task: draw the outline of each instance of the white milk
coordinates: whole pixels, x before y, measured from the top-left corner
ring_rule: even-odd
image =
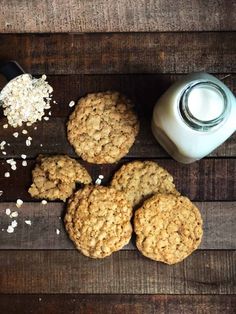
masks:
[[[236,129],[236,99],[230,90],[219,80],[213,76],[206,73],[194,73],[187,76],[170,87],[159,100],[154,107],[152,123],[152,130],[155,137],[168,153],[179,162],[186,163],[190,163],[200,159],[207,155],[225,141]]]

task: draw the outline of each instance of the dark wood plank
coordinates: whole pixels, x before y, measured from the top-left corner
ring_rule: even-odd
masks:
[[[0,203],[0,230],[1,234],[0,249],[37,250],[44,249],[59,250],[57,249],[73,250],[74,246],[69,239],[64,227],[63,221],[65,208],[66,206],[61,203],[49,203],[45,206],[40,203],[24,203],[21,209],[17,209],[14,203]],[[236,249],[236,240],[234,235],[236,234],[236,202],[195,202],[201,212],[204,224],[204,234],[202,242],[199,248],[208,250],[215,249]],[[10,208],[13,211],[17,210],[19,215],[16,219],[18,224],[14,233],[10,234],[5,231],[12,220],[5,212],[6,208]],[[136,250],[134,237],[129,244],[123,248],[126,250]],[[31,220],[32,224],[31,226],[25,224],[25,220]],[[56,229],[60,230],[60,235],[56,234]]]
[[[103,32],[126,32],[163,31],[224,30],[229,30],[236,29],[235,19],[235,11],[236,9],[234,1],[221,1],[211,0],[207,1],[201,0],[196,2],[184,0],[174,1],[175,0],[167,1],[159,0],[155,1],[147,0],[142,0],[137,2],[132,0],[108,1],[102,0],[90,1],[82,0],[78,1],[74,0],[70,0],[69,5],[65,6],[64,2],[39,0],[33,2],[22,0],[20,7],[17,0],[1,0],[0,32]]]
[[[216,295],[80,295],[76,294],[66,295],[0,295],[0,305],[3,313],[14,314],[30,314],[28,313],[41,314],[47,313],[54,314],[66,313],[69,314],[75,313],[86,314],[101,314],[105,313],[124,314],[151,314],[155,313],[162,314],[170,313],[193,314],[197,312],[199,314],[234,314],[236,311],[236,296]]]
[[[186,165],[178,163],[176,161],[169,159],[154,159],[160,165],[167,169],[173,176],[178,190],[184,195],[195,201],[234,201],[236,198],[236,184],[235,180],[236,174],[235,160],[226,158],[222,159],[203,159],[192,164]],[[27,168],[20,166],[21,161],[17,162],[18,167],[16,171],[11,171],[11,178],[4,178],[4,173],[10,170],[9,166],[3,159],[0,163],[0,190],[5,191],[1,197],[1,201],[15,201],[18,197],[25,201],[32,201],[27,191],[27,190],[31,183],[31,170],[34,167],[35,161],[29,160]],[[119,168],[121,164],[129,160],[125,159],[118,163],[110,165],[94,165],[81,161],[82,164],[87,168],[94,180],[101,174],[104,175],[103,184],[108,184],[114,172]]]
[[[66,139],[66,130],[65,126],[69,115],[74,109],[67,106],[71,100],[76,100],[88,93],[104,90],[118,90],[128,95],[134,101],[141,124],[141,128],[135,144],[129,153],[127,157],[143,157],[147,156],[150,158],[169,156],[161,147],[153,137],[150,127],[153,107],[156,101],[165,90],[175,81],[184,76],[182,75],[138,75],[83,75],[49,76],[49,82],[54,88],[54,96],[59,104],[52,104],[52,119],[48,122],[37,123],[38,130],[34,131],[33,127],[29,128],[29,132],[33,139],[33,145],[26,150],[28,158],[34,158],[39,152],[39,144],[43,142],[43,146],[40,150],[48,154],[57,152],[61,152],[76,156],[73,150]],[[11,134],[16,131],[12,128],[2,129],[7,120],[2,118],[0,121],[1,138],[12,144],[7,149],[8,157],[19,157],[23,148],[22,143],[26,138],[23,134],[16,140]],[[236,156],[236,134],[229,138],[226,142],[210,154],[211,157],[229,157]],[[219,74],[218,77],[224,81],[235,93],[236,91],[236,75]],[[0,80],[0,87],[4,85],[4,81]],[[23,128],[18,128],[20,133]]]
[[[0,53],[0,59],[17,59],[27,71],[34,74],[72,74],[151,73],[186,73],[196,71],[205,71],[215,73],[236,73],[235,60],[235,32],[202,32],[200,33],[124,33],[102,34],[34,34],[8,35],[4,34],[0,35],[1,48]]]
[[[3,271],[0,274],[0,293],[93,293],[162,294],[236,294],[236,251],[197,251],[182,262],[172,266],[167,265],[150,260],[144,257],[137,251],[120,251],[105,259],[101,260],[94,260],[83,256],[75,251],[0,251],[0,266]]]

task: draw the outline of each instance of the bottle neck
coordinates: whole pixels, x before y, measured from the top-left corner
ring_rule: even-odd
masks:
[[[179,104],[179,111],[182,118],[187,125],[193,129],[197,131],[208,131],[219,126],[227,117],[229,113],[229,105],[225,91],[218,85],[212,82],[207,81],[201,82],[203,81],[193,83],[186,88],[182,94]]]

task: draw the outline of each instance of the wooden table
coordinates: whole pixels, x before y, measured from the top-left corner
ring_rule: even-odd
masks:
[[[25,136],[12,137],[13,129],[2,129],[6,121],[1,112],[0,129],[0,140],[7,140],[11,145],[6,148],[7,156],[0,154],[0,190],[5,191],[0,198],[0,313],[7,313],[144,313],[236,313],[236,162],[236,139],[235,135],[206,158],[190,165],[182,165],[171,159],[152,137],[150,123],[153,105],[160,95],[176,80],[190,72],[203,70],[214,74],[221,79],[236,93],[236,1],[201,0],[187,1],[143,0],[51,1],[1,0],[0,5],[0,59],[13,59],[18,61],[26,71],[36,75],[47,74],[49,82],[54,88],[54,97],[58,104],[53,104],[51,119],[37,124],[37,130],[30,128],[30,135],[33,139],[31,147],[25,147]],[[63,153],[77,157],[66,139],[65,124],[72,109],[67,104],[89,92],[100,91],[109,89],[118,90],[128,95],[135,101],[141,124],[141,130],[135,144],[126,158],[117,164],[96,166],[83,162],[95,180],[100,173],[105,176],[104,183],[108,183],[114,171],[127,160],[142,159],[155,160],[173,174],[178,190],[196,203],[202,212],[204,223],[204,236],[200,249],[181,263],[169,266],[146,259],[130,244],[122,250],[103,260],[93,260],[83,256],[75,250],[64,230],[62,220],[65,206],[60,202],[51,202],[45,206],[29,197],[27,190],[31,181],[31,171],[35,163],[35,157],[40,153],[46,154]],[[5,213],[6,208],[15,209],[15,201],[19,198],[25,202],[19,211],[18,226],[12,234],[5,232],[10,220]],[[4,174],[8,169],[5,160],[12,157],[17,160],[18,169],[5,179]],[[26,168],[20,166],[20,156],[26,152],[28,164]],[[27,225],[24,220],[32,220],[32,226]],[[55,229],[61,230],[59,236]],[[5,84],[1,78],[1,87]]]

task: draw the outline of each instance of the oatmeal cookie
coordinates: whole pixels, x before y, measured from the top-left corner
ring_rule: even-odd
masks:
[[[90,184],[92,180],[86,169],[82,166],[75,160],[65,155],[57,155],[55,156],[39,156],[37,159],[37,163],[34,170],[32,172],[33,183],[32,184],[28,191],[32,197],[38,198],[40,199],[44,198],[52,200],[60,199],[64,201],[72,194],[76,186],[76,183]]]
[[[178,195],[179,193],[175,188],[173,181],[173,177],[163,168],[156,163],[152,161],[136,161],[125,164],[121,167],[115,174],[112,180],[111,185],[116,189],[125,193],[127,198],[132,204],[134,206],[140,205],[145,199],[151,196],[156,193],[169,193],[173,194]]]
[[[119,160],[127,154],[134,142],[139,130],[139,123],[136,115],[133,110],[133,104],[124,96],[117,92],[106,91],[106,92],[88,94],[87,96],[80,99],[74,111],[70,117],[67,126],[67,131],[68,139],[78,155],[88,162],[98,164],[113,163]]]
[[[172,194],[157,194],[145,201],[142,207],[135,212],[134,225],[134,229],[137,236],[136,241],[137,248],[142,252],[142,254],[151,259],[169,264],[173,264],[181,261],[193,252],[200,244],[203,232],[201,215],[198,209],[187,197],[171,195]]]
[[[133,210],[121,192],[119,192],[112,188],[97,186],[87,186],[76,192],[70,199],[68,205],[64,221],[65,221],[65,226],[70,238],[78,249],[86,256],[93,258],[103,258],[110,255],[115,251],[120,249],[129,242],[132,232],[132,227],[130,221]]]

